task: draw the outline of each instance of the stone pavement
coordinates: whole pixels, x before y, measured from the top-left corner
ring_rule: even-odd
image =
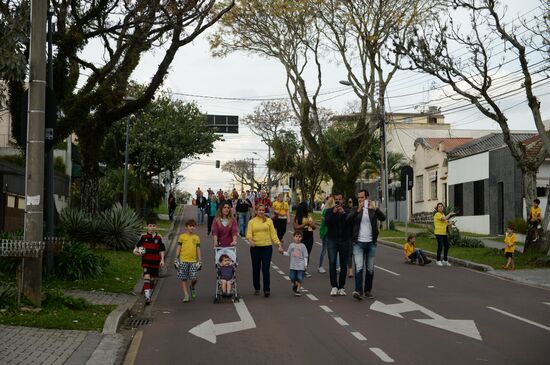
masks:
[[[492,270],[490,274],[504,278],[510,280],[526,284],[545,287],[550,289],[550,268],[542,268],[538,269],[526,269],[510,271],[506,270]]]

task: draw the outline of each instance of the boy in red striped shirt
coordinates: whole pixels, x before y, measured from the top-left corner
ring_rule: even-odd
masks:
[[[151,219],[147,221],[147,233],[141,236],[134,249],[134,254],[142,257],[143,277],[143,290],[145,297],[145,304],[147,305],[151,303],[151,299],[154,287],[154,279],[159,276],[159,268],[164,266],[165,247],[162,241],[162,237],[156,233],[156,224],[155,220]]]

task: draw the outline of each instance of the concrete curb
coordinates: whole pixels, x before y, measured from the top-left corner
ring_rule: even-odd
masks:
[[[490,266],[473,262],[466,260],[456,258],[449,256],[448,258],[450,263],[454,265],[460,266],[480,271],[485,272],[492,272],[494,269]],[[394,242],[378,239],[377,242],[382,244],[386,246],[401,250],[403,249],[403,245]],[[437,254],[429,251],[422,250],[426,255],[431,258],[435,258]]]
[[[121,322],[126,318],[131,309],[135,302],[130,302],[120,305],[109,314],[105,321],[102,333],[105,334],[116,334]]]

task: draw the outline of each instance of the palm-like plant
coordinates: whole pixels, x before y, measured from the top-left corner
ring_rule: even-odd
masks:
[[[117,203],[111,208],[101,213],[100,216],[101,225],[99,227],[99,232],[106,245],[117,250],[126,250],[132,248],[137,240],[142,227],[140,219],[133,210],[126,208]]]

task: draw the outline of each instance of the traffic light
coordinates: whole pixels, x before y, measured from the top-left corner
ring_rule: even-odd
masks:
[[[216,160],[215,165],[216,168],[220,168],[220,160]]]

